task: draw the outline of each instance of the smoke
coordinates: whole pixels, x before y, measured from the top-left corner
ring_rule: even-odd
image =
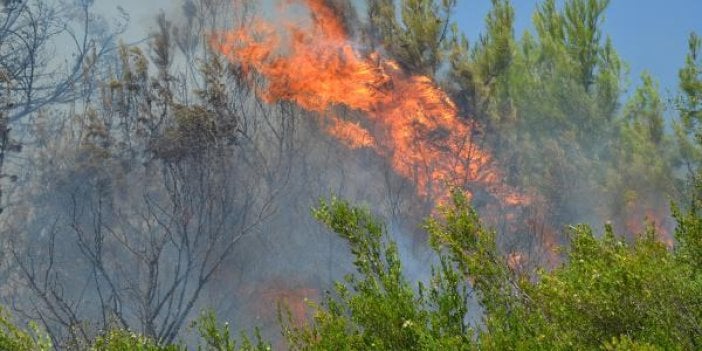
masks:
[[[376,54],[367,56],[351,38],[351,20],[338,17],[349,10],[343,1],[330,8],[325,1],[293,2],[278,8],[272,3],[258,3],[259,18],[253,5],[238,7],[228,1],[218,11],[205,12],[192,1],[180,8],[166,2],[120,4],[133,22],[123,35],[128,44],[145,38],[172,39],[168,47],[134,46],[118,52],[94,77],[105,84],[70,111],[56,110],[32,131],[33,146],[26,150],[23,179],[11,200],[19,202],[8,211],[3,233],[21,233],[12,247],[23,260],[11,263],[13,280],[3,292],[30,319],[46,312],[45,302],[19,296],[36,296],[17,266],[33,267],[43,288],[61,290],[56,303],[76,306],[66,317],[89,321],[86,333],[94,333],[116,321],[151,334],[160,326],[150,324],[148,296],[167,296],[169,282],[178,280],[185,244],[208,240],[218,250],[225,248],[227,235],[234,235],[237,241],[186,317],[192,321],[200,309],[214,308],[222,321],[231,320],[234,330],[262,326],[268,339],[279,337],[276,319],[277,299],[287,303],[297,319],[305,313],[305,299],[317,300],[332,290],[333,282],[354,271],[347,245],[312,219],[309,212],[319,199],[333,194],[377,211],[378,216],[387,219],[390,236],[397,242],[409,282],[427,281],[436,258],[420,228],[421,221],[452,186],[468,180],[476,197],[501,208],[527,201],[525,197],[499,182],[499,171],[487,153],[474,144],[472,128],[457,117],[457,110],[446,93],[428,78],[402,71],[395,63]],[[239,79],[228,81],[231,96],[214,128],[206,122],[221,110],[192,107],[200,92],[210,87],[194,65],[208,61],[208,52],[198,54],[205,43],[190,37],[214,32],[222,39],[232,34],[245,36],[233,43],[254,54],[243,61],[231,51],[223,52],[233,60],[226,70]],[[157,253],[161,287],[150,287],[148,254]],[[52,321],[47,327],[57,337],[68,335],[67,325]],[[237,138],[219,138],[219,130],[237,129]],[[261,212],[262,219],[245,235],[238,235]],[[171,96],[181,104],[171,110],[161,109]],[[176,56],[164,68],[153,62],[169,55]],[[161,78],[142,77],[145,70],[171,70],[152,75]],[[174,116],[160,125],[149,125],[161,115]],[[152,16],[165,9],[167,21],[157,22]],[[292,45],[266,47],[255,45],[278,41]],[[194,288],[177,285],[187,297],[195,292]],[[192,251],[193,257],[208,257],[210,251]],[[158,322],[169,318],[170,313],[153,319]],[[284,61],[296,57],[310,61]],[[235,32],[220,31],[232,25]],[[163,82],[173,85],[166,93]]]
[[[607,215],[591,210],[602,204],[601,189],[592,190],[567,163],[555,164],[573,177],[534,180],[534,189],[546,182],[563,181],[564,199],[579,197],[572,207],[555,208],[544,205],[544,199],[529,189],[514,189],[504,177],[532,160],[513,160],[505,150],[490,150],[482,140],[487,131],[477,122],[464,116],[446,91],[428,77],[406,71],[382,52],[372,52],[358,41],[354,26],[358,20],[350,1],[219,1],[219,5],[203,6],[201,1],[129,1],[120,2],[121,11],[102,1],[96,6],[109,19],[111,11],[130,13],[132,24],[122,36],[127,43],[138,42],[160,31],[154,16],[164,9],[173,43],[163,52],[176,55],[171,65],[156,74],[163,80],[137,79],[145,65],[135,51],[127,51],[126,67],[114,71],[104,69],[101,107],[46,117],[50,122],[34,130],[36,143],[28,153],[23,182],[13,199],[22,199],[3,223],[4,233],[22,233],[40,258],[49,254],[45,243],[52,233],[61,238],[55,248],[67,296],[92,306],[81,312],[83,318],[99,319],[100,280],[80,256],[85,249],[76,244],[76,228],[91,228],[98,217],[95,204],[104,196],[107,227],[125,234],[105,243],[114,270],[137,282],[147,274],[134,268],[119,240],[129,236],[147,248],[146,238],[168,238],[170,234],[154,229],[170,210],[193,220],[186,227],[200,220],[208,235],[220,229],[222,237],[246,226],[248,217],[238,222],[230,217],[261,210],[263,220],[239,238],[187,318],[195,318],[199,309],[212,307],[223,321],[231,321],[234,330],[262,326],[268,339],[279,337],[276,320],[277,301],[287,302],[295,318],[303,319],[307,300],[318,300],[331,290],[333,282],[354,271],[347,245],[311,218],[309,209],[332,194],[372,209],[388,223],[389,237],[397,242],[408,281],[430,281],[431,266],[438,263],[421,228],[422,219],[447,198],[451,188],[459,187],[471,195],[474,204],[501,234],[500,245],[516,265],[554,263],[559,230],[547,224],[574,220],[599,225]],[[213,211],[208,217],[171,198],[174,180],[163,176],[173,169],[158,166],[180,158],[189,160],[178,169],[182,184],[195,184],[217,195]],[[152,138],[144,116],[155,117],[174,114]],[[217,164],[204,175],[193,170],[203,164],[196,155],[205,149]],[[172,277],[178,253],[173,248],[162,256],[165,275]],[[214,74],[201,67],[212,61],[211,48],[230,60],[209,65]],[[177,109],[158,110],[159,102],[177,99]],[[130,323],[145,312],[127,305]],[[236,130],[235,137],[221,139],[218,130]],[[136,283],[123,289],[127,297],[141,287]],[[569,159],[559,149],[553,148],[553,159]],[[142,49],[153,59],[158,51],[139,44]],[[140,89],[150,92],[146,98],[129,95]],[[199,191],[192,190],[190,201],[201,199]],[[534,146],[551,152],[547,141]],[[155,150],[153,155],[138,154],[142,149]],[[28,289],[17,283],[15,295]],[[196,106],[203,99],[215,106]],[[588,153],[573,147],[571,154]]]

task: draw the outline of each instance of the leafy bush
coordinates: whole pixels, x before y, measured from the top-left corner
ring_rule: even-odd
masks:
[[[521,350],[544,349],[612,350],[697,349],[702,342],[699,326],[702,321],[702,276],[687,258],[691,249],[685,247],[701,234],[700,227],[687,224],[694,215],[680,216],[681,224],[678,235],[682,245],[673,251],[657,240],[655,230],[650,228],[631,243],[624,241],[608,225],[599,239],[588,226],[570,227],[571,243],[564,263],[550,271],[542,270],[532,277],[513,271],[497,248],[494,232],[484,227],[464,196],[456,191],[451,206],[442,207],[425,225],[441,263],[433,268],[431,281],[414,287],[406,280],[396,245],[388,236],[382,222],[367,211],[335,198],[323,202],[313,212],[316,218],[348,242],[355,259],[356,274],[347,276],[321,304],[313,305],[313,321],[298,327],[288,318],[282,327],[292,350],[447,350]],[[475,294],[481,309],[470,312],[484,317],[477,327],[467,323],[471,293]]]
[[[0,310],[0,351],[47,351],[52,349],[52,344],[47,335],[40,331],[36,324],[30,322],[29,331],[25,330],[19,328],[10,321],[8,315]]]

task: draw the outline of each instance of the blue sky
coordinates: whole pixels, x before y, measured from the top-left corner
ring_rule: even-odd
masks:
[[[693,30],[702,36],[702,0],[612,0],[605,16],[604,31],[611,36],[615,46],[623,60],[629,64],[631,71],[631,84],[638,84],[641,72],[646,69],[659,81],[663,90],[672,91],[677,88],[677,71],[683,65],[686,52],[688,35]],[[458,0],[455,20],[473,42],[483,30],[485,16],[490,7],[490,0]],[[516,12],[516,33],[519,38],[522,32],[531,28],[531,18],[538,1],[532,0],[513,0]]]
[[[694,30],[702,36],[702,0],[611,0],[604,24],[605,33],[611,36],[618,51],[631,68],[631,84],[638,84],[640,75],[643,70],[649,70],[660,83],[664,91],[677,89],[677,71],[682,66],[687,49],[687,39],[690,32]],[[127,37],[143,37],[144,28],[153,28],[153,18],[162,7],[168,14],[180,8],[178,0],[124,0],[118,3],[131,14],[133,23],[138,25],[130,27]],[[485,16],[491,5],[491,0],[459,0],[454,18],[471,40],[475,40],[483,29]],[[518,36],[531,27],[531,18],[538,0],[512,0],[517,15],[516,32]],[[108,13],[117,6],[113,1],[100,0],[95,2],[99,9]]]

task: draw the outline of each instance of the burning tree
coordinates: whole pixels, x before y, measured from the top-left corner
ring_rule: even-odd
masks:
[[[451,186],[478,187],[486,189],[505,204],[516,205],[528,202],[527,197],[506,186],[490,155],[478,145],[476,127],[459,118],[458,110],[450,98],[429,77],[407,74],[395,61],[382,59],[376,52],[365,57],[353,47],[340,17],[321,1],[307,1],[306,4],[314,15],[308,28],[288,23],[286,32],[291,42],[289,48],[275,27],[264,21],[259,21],[246,28],[218,34],[212,40],[212,45],[235,63],[241,65],[244,72],[254,71],[267,79],[266,86],[258,91],[267,102],[292,101],[307,110],[316,112],[329,133],[347,145],[356,148],[368,147],[387,159],[397,173],[415,182],[419,195],[437,199],[445,198],[448,194],[446,189]],[[333,110],[337,105],[362,112],[357,121],[342,120]]]

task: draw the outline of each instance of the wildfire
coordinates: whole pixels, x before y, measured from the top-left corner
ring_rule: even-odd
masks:
[[[505,205],[521,205],[530,201],[527,197],[502,184],[502,175],[495,166],[490,154],[476,145],[474,138],[476,127],[460,117],[455,104],[429,77],[407,74],[394,61],[382,59],[379,54],[363,55],[353,47],[340,18],[323,0],[291,0],[307,7],[311,14],[310,23],[285,23],[277,27],[261,19],[243,28],[213,35],[211,42],[213,47],[233,62],[239,64],[244,72],[256,73],[266,78],[266,84],[257,94],[267,102],[290,101],[311,112],[316,112],[327,133],[351,148],[370,148],[386,159],[397,174],[414,181],[418,194],[440,200],[448,195],[450,187],[458,186],[468,190],[475,188],[484,189]],[[355,122],[341,119],[334,111],[341,108],[359,112]]]
[[[658,208],[644,208],[631,206],[632,207],[625,215],[625,221],[624,221],[627,232],[633,235],[643,234],[649,226],[654,229],[660,241],[670,248],[674,247],[674,240],[671,231],[671,223],[669,223],[670,214],[667,212],[667,208],[662,207]]]

